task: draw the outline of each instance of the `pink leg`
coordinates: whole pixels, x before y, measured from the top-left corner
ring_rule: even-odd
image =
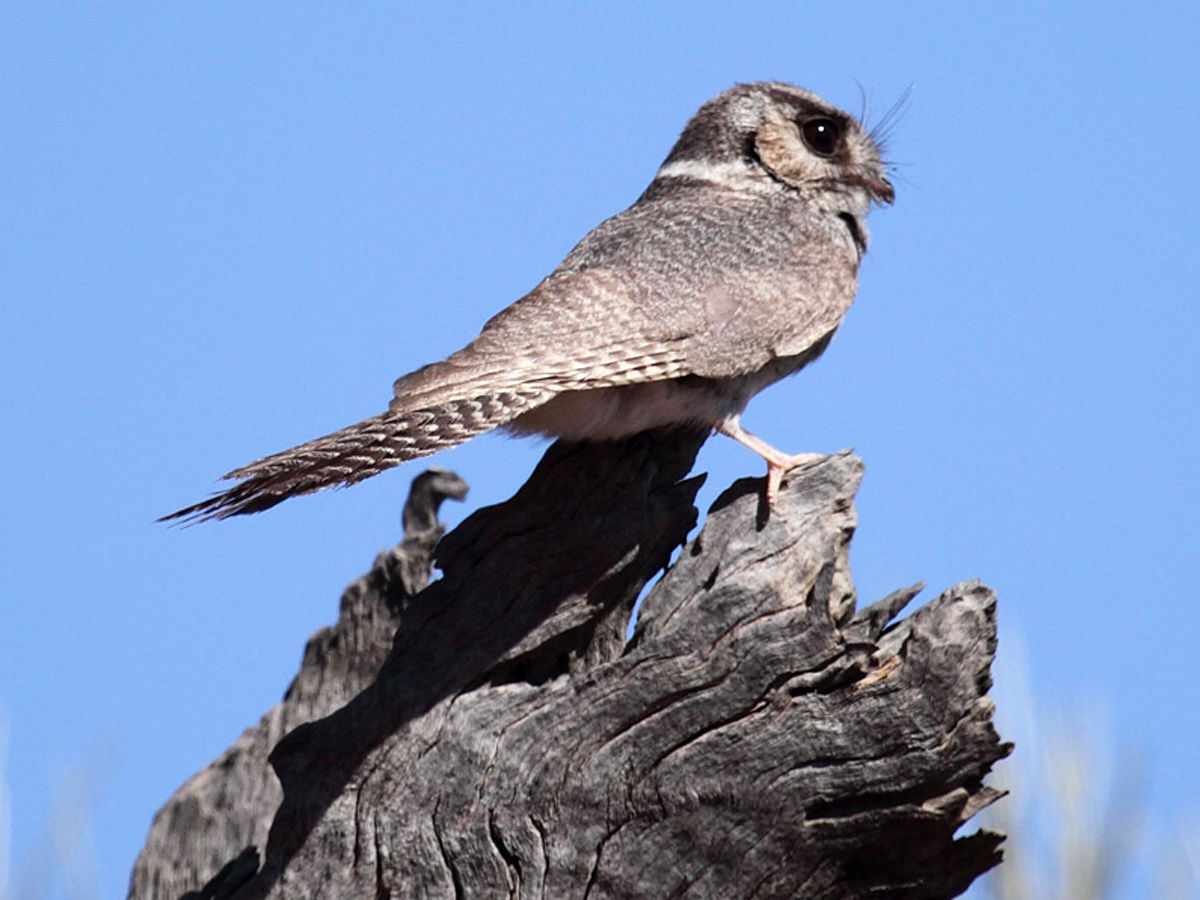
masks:
[[[739,418],[734,416],[718,424],[716,430],[740,443],[764,459],[768,465],[766,492],[768,509],[772,508],[785,472],[796,467],[814,462],[823,458],[825,454],[811,453],[791,455],[785,454],[744,429],[740,424]]]

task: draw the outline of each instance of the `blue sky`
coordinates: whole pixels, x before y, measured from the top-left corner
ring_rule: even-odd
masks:
[[[915,90],[887,150],[898,169],[896,206],[875,213],[858,302],[823,360],[752,402],[746,425],[789,452],[855,447],[867,463],[852,561],[862,602],[922,578],[935,591],[980,576],[1001,596],[1000,716],[1022,716],[1004,675],[1018,648],[1035,707],[1103,709],[1111,744],[1141,753],[1149,770],[1147,849],[1200,834],[1197,557],[1200,544],[1197,197],[1200,192],[1200,13],[1194,4],[992,4],[739,4],[558,7],[326,5],[6,4],[0,11],[0,410],[0,575],[7,637],[0,659],[0,739],[6,730],[11,826],[6,878],[16,895],[119,896],[157,806],[282,696],[310,633],[335,619],[339,591],[399,536],[399,509],[418,464],[253,517],[183,530],[154,525],[153,518],[205,496],[228,468],[380,411],[395,377],[466,343],[488,317],[535,285],[591,226],[634,201],[698,104],[737,81],[787,79],[857,112],[864,87],[877,118],[912,84]],[[511,494],[540,458],[541,444],[490,435],[436,458],[473,484],[468,504],[446,508],[450,519]],[[720,437],[701,452],[705,505],[736,476],[761,473],[758,459]],[[69,872],[46,874],[56,804],[85,814]]]

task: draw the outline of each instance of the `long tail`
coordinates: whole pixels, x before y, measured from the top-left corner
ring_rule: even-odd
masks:
[[[495,392],[481,397],[453,400],[428,408],[416,410],[391,410],[330,434],[235,469],[222,477],[240,482],[222,493],[163,517],[159,521],[184,520],[192,523],[263,511],[291,497],[310,493],[329,487],[351,485],[398,464],[454,446],[482,432],[496,428],[549,398],[552,392],[534,389]]]

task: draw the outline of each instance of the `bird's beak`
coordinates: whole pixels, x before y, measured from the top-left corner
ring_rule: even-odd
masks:
[[[860,182],[867,190],[873,199],[879,204],[890,204],[894,202],[895,194],[893,186],[887,179],[881,176],[874,176],[866,175],[861,178]]]
[[[891,183],[884,177],[871,171],[859,168],[849,171],[846,176],[846,180],[861,187],[866,190],[873,201],[880,204],[891,204],[894,200],[894,189]]]

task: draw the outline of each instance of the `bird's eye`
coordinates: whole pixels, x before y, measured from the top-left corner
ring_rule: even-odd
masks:
[[[841,139],[841,126],[831,118],[814,118],[803,123],[801,130],[804,142],[811,151],[821,157],[831,157],[839,147]]]

